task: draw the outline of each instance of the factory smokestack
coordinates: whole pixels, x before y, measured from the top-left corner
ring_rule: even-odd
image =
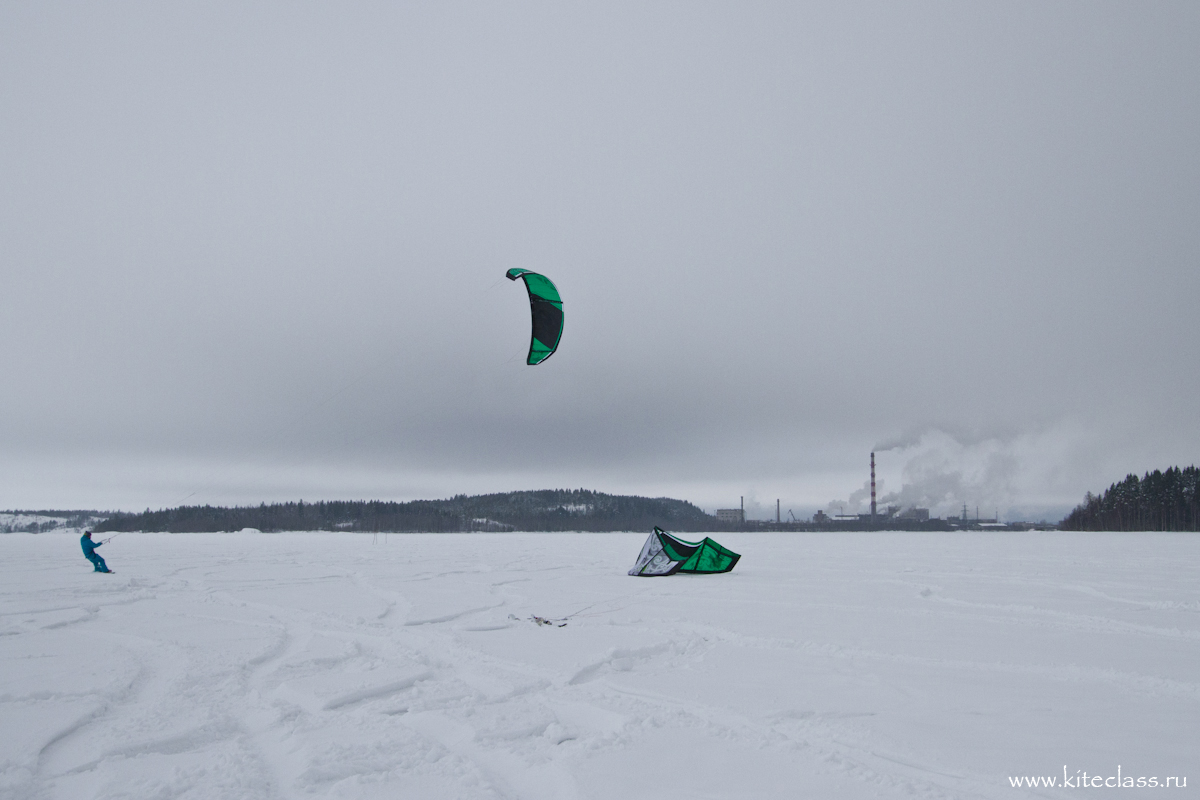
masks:
[[[871,480],[871,517],[874,522],[876,515],[876,489],[875,466],[875,455],[872,451],[870,458]]]

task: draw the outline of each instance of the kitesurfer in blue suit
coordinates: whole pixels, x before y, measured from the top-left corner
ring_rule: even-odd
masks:
[[[103,544],[103,542],[93,542],[91,538],[92,532],[86,530],[80,540],[81,547],[85,556],[94,566],[96,572],[108,573],[111,572],[108,568],[103,558],[95,553],[95,549]]]

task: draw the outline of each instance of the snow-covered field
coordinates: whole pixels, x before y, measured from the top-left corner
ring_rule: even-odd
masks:
[[[1192,797],[1200,786],[1200,534],[719,534],[718,540],[744,555],[733,574],[642,579],[625,576],[646,534],[515,534],[395,535],[246,534],[126,534],[100,549],[117,575],[93,574],[74,537],[56,534],[0,536],[0,798],[546,798],[995,798],[1079,796],[1079,788],[1012,789],[1010,778],[1036,776],[1124,778],[1185,778],[1188,786],[1153,796]],[[565,627],[538,626],[529,616],[570,617]],[[1096,788],[1092,792],[1137,797],[1151,790]]]

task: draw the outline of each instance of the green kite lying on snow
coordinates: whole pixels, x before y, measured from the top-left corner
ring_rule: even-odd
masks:
[[[718,573],[731,571],[741,556],[707,537],[698,543],[684,541],[656,526],[644,545],[636,565],[627,573],[632,576],[666,576],[677,572],[692,573]]]

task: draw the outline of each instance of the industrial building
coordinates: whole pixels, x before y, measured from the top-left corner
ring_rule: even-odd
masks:
[[[744,508],[744,496],[740,500],[741,507],[734,509],[717,509],[715,516],[717,517],[718,521],[724,524],[732,524],[739,525],[745,523]]]
[[[999,522],[998,515],[991,518],[982,518],[976,506],[974,518],[970,518],[965,503],[960,517],[931,518],[929,508],[889,505],[882,511],[877,507],[875,465],[875,452],[870,453],[870,483],[871,497],[869,513],[851,514],[827,514],[819,509],[810,521],[793,520],[785,523],[780,518],[778,501],[775,521],[745,521],[744,508],[734,509],[721,509],[716,512],[717,520],[723,524],[743,528],[752,526],[756,529],[802,531],[868,531],[872,530],[919,531],[990,530],[1007,529],[1009,525]]]

